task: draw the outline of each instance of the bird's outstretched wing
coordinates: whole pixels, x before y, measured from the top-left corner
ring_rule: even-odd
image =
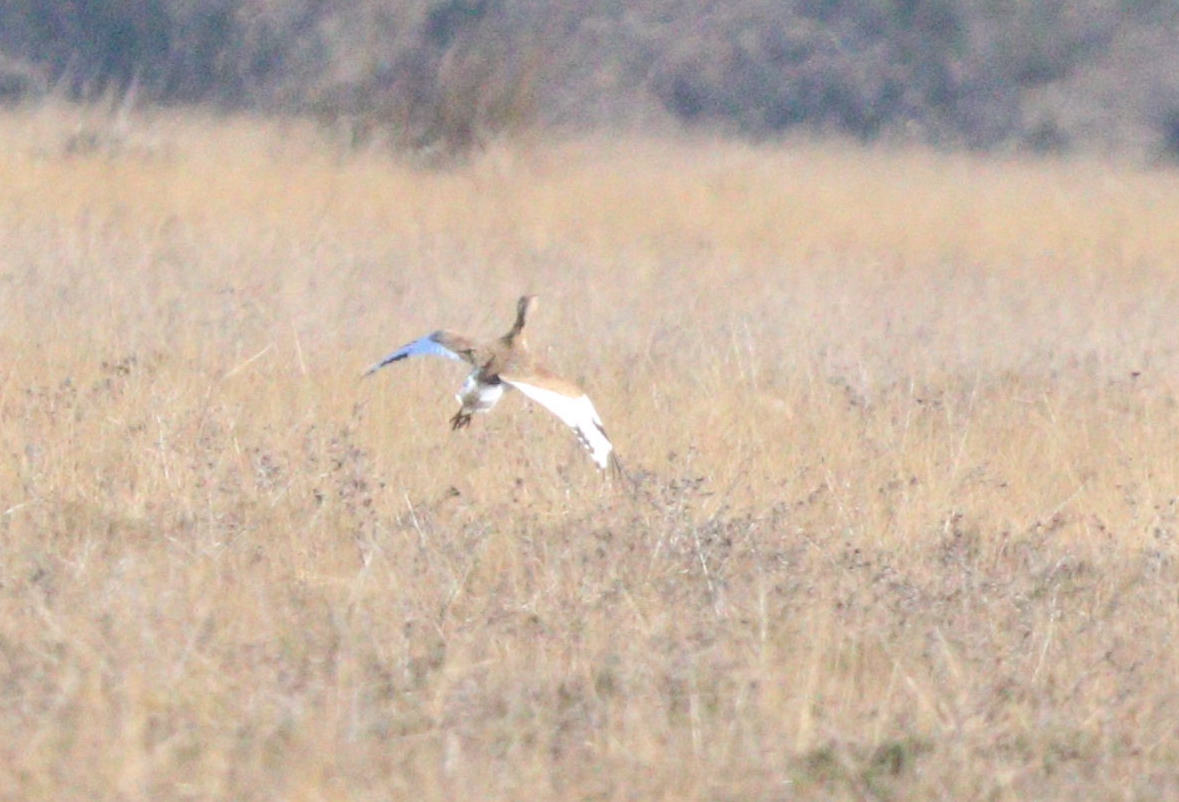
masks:
[[[547,409],[572,428],[599,468],[605,470],[610,463],[613,447],[606,433],[601,420],[589,397],[575,385],[555,378],[549,379],[510,378],[500,373],[501,380],[516,388],[529,398]]]
[[[409,357],[426,355],[446,358],[475,364],[476,347],[470,339],[447,331],[436,331],[404,345],[367,369],[363,375],[366,376],[389,364]]]

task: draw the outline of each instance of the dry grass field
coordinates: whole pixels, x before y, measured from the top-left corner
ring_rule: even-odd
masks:
[[[0,799],[29,801],[98,800],[1164,800],[1179,794],[1179,172],[1084,160],[1017,161],[804,142],[774,146],[616,138],[513,142],[447,172],[421,170],[378,154],[339,154],[301,125],[144,115],[117,126],[49,106],[0,117]],[[447,429],[462,368],[438,359],[401,363],[361,382],[360,371],[391,348],[440,326],[498,335],[524,290],[542,294],[530,339],[555,367],[589,388],[633,481],[602,478],[562,424],[516,395],[462,433]]]

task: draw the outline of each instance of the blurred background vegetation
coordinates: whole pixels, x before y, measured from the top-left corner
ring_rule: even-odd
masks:
[[[50,95],[148,105],[200,104],[217,108],[315,116],[348,143],[457,154],[519,129],[709,129],[763,140],[791,132],[832,133],[864,140],[919,141],[940,147],[1053,152],[1084,148],[1179,158],[1179,4],[1170,0],[521,0],[0,0],[0,100],[12,104]]]

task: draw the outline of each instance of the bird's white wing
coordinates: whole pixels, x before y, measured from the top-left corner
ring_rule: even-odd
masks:
[[[507,379],[501,375],[501,379],[550,411],[574,430],[583,446],[589,451],[592,458],[599,468],[604,469],[608,466],[613,447],[605,432],[602,422],[589,397],[583,393],[577,396],[573,396],[548,388],[516,379]]]
[[[465,357],[445,346],[438,341],[438,331],[404,345],[367,369],[364,374],[364,377],[389,364],[409,357],[426,355],[442,357],[459,361],[467,361]]]

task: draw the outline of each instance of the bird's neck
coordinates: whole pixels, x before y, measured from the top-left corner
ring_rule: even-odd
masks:
[[[509,342],[524,345],[524,336],[523,331],[526,320],[526,308],[522,307],[518,312],[516,319],[512,327],[507,334],[504,339]]]
[[[510,349],[521,352],[528,350],[528,346],[524,332],[518,327],[514,327],[502,339],[505,345]]]

